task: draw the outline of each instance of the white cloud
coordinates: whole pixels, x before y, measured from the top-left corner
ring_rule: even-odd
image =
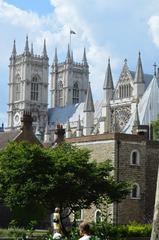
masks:
[[[153,41],[156,45],[158,48],[159,46],[159,16],[151,16],[148,22],[149,27],[150,31]]]

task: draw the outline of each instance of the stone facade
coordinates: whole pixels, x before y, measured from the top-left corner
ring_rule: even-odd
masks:
[[[159,161],[158,155],[159,155],[159,142],[150,141],[144,136],[123,134],[119,133],[113,134],[103,134],[95,136],[90,136],[78,138],[67,139],[67,141],[75,144],[80,147],[85,147],[91,150],[91,157],[98,162],[108,159],[112,160],[112,163],[115,168],[114,172],[114,176],[117,181],[122,181],[122,180],[130,182],[132,189],[130,194],[123,200],[119,203],[114,203],[110,209],[111,213],[111,219],[113,223],[120,224],[125,224],[132,221],[143,223],[151,222],[152,220],[154,204],[157,173],[157,168]],[[88,220],[94,219],[96,209],[94,207],[90,210],[84,211],[83,216]],[[135,164],[133,161],[133,152],[138,153],[138,160]],[[134,193],[133,188],[134,186],[138,186],[138,192]]]
[[[9,100],[8,107],[9,105],[8,114],[8,130],[16,128],[20,128],[21,124],[20,120],[25,110],[32,112],[33,122],[34,126],[40,125],[41,130],[44,131],[46,124],[47,120],[48,102],[48,59],[47,55],[45,41],[44,43],[44,47],[42,56],[33,54],[33,46],[30,52],[29,48],[28,37],[26,39],[25,48],[23,53],[17,56],[15,42],[14,43],[12,54],[10,58],[9,71]]]

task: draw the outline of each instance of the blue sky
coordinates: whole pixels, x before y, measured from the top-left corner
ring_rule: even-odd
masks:
[[[107,64],[108,57],[110,57],[113,74],[114,82],[118,80],[124,59],[128,58],[128,65],[131,70],[135,69],[139,50],[140,50],[145,73],[153,73],[153,62],[159,63],[159,0],[154,0],[150,1],[146,0],[117,0],[53,0],[0,0],[0,57],[0,123],[6,121],[6,116],[8,96],[8,69],[9,59],[12,48],[13,40],[16,39],[17,51],[19,54],[23,52],[26,34],[28,34],[30,43],[33,41],[35,52],[40,55],[42,51],[43,39],[46,37],[48,54],[50,59],[50,65],[54,54],[54,47],[58,48],[59,60],[64,61],[69,40],[69,28],[73,29],[76,33],[72,38],[72,46],[74,53],[74,57],[77,61],[81,61],[84,47],[87,49],[87,56],[90,67],[90,78],[94,99],[101,99],[103,82]]]

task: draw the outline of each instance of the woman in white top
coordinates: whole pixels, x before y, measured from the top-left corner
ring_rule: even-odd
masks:
[[[90,227],[88,223],[84,222],[82,222],[79,226],[80,234],[81,238],[78,240],[90,240],[91,239],[90,232]]]

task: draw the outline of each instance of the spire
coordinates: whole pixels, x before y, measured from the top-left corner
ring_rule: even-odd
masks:
[[[108,59],[108,64],[106,73],[105,78],[103,89],[114,89],[113,81],[112,76],[111,68],[110,63],[110,59]]]
[[[32,42],[31,45],[31,55],[34,55],[33,44]]]
[[[90,83],[89,81],[87,92],[86,99],[84,106],[84,112],[94,112],[95,110],[94,109],[94,105],[93,101],[91,88]]]
[[[14,39],[13,45],[12,56],[14,56],[15,58],[16,54],[16,41]]]
[[[142,65],[141,58],[141,54],[139,51],[139,55],[137,64],[135,77],[134,82],[137,83],[144,83],[144,77]]]
[[[70,47],[68,43],[68,47],[66,59],[67,62],[70,62],[71,58],[70,49]]]
[[[43,56],[44,58],[48,58],[47,54],[46,45],[46,40],[44,39],[43,52]]]
[[[57,48],[55,48],[54,63],[55,64],[59,63],[58,62],[57,52]]]
[[[138,103],[136,103],[136,108],[134,121],[133,125],[135,126],[139,126],[140,124],[139,116],[138,109]]]
[[[25,48],[24,51],[25,55],[28,55],[29,53],[29,49],[28,36],[26,36]]]
[[[85,66],[88,66],[86,54],[86,51],[84,47],[83,57],[82,61]]]

